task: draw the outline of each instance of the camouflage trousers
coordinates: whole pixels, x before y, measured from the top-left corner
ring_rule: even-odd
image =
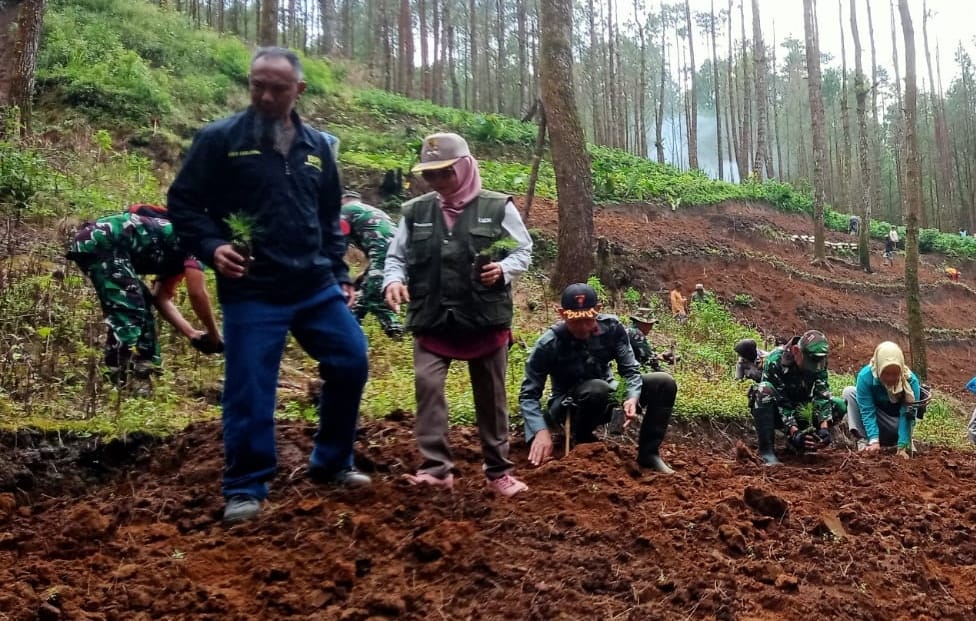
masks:
[[[104,362],[110,369],[124,369],[131,363],[140,366],[148,363],[157,366],[162,363],[150,290],[137,273],[128,257],[111,256],[96,258],[90,261],[76,259],[95,289],[108,326]]]
[[[385,333],[392,338],[399,338],[403,333],[403,328],[398,316],[386,304],[383,298],[382,289],[383,276],[381,271],[377,274],[375,270],[370,270],[359,289],[355,304],[353,308],[353,312],[360,324],[370,312],[375,316]]]

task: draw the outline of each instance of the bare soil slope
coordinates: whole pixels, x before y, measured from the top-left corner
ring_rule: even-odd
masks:
[[[665,449],[679,473],[670,477],[640,473],[632,464],[632,447],[611,442],[580,446],[568,457],[522,473],[532,492],[510,500],[495,499],[484,488],[476,434],[464,428],[452,433],[461,472],[453,493],[411,488],[399,476],[417,462],[409,419],[368,423],[362,431],[357,462],[375,475],[376,487],[363,493],[317,487],[302,476],[313,429],[290,423],[279,428],[281,469],[263,516],[251,524],[226,529],[219,524],[220,431],[216,423],[199,424],[127,465],[115,462],[112,480],[89,488],[80,479],[73,493],[0,495],[0,611],[9,619],[548,619],[971,619],[976,613],[976,542],[973,538],[976,464],[972,456],[937,450],[909,463],[890,456],[868,459],[840,450],[790,460],[777,471],[762,470],[745,454],[737,460],[731,441],[701,441],[702,430],[676,430]],[[524,446],[516,445],[513,457],[525,464]]]

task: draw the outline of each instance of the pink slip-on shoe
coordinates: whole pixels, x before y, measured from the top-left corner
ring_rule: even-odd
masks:
[[[449,473],[445,478],[439,478],[427,472],[419,472],[414,475],[404,475],[404,478],[412,485],[419,485],[423,484],[449,490],[453,488],[454,476]]]
[[[497,479],[487,479],[487,487],[492,491],[506,497],[510,497],[528,489],[528,486],[523,482],[508,474],[506,474]]]

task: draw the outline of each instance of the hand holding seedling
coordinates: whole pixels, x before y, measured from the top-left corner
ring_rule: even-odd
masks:
[[[227,278],[239,278],[245,275],[248,265],[252,259],[241,255],[233,249],[232,245],[228,243],[217,247],[214,253],[214,269],[223,276]]]
[[[480,275],[480,280],[482,285],[488,287],[494,286],[496,284],[503,278],[503,272],[501,264],[496,262],[492,262],[482,266],[482,271]]]

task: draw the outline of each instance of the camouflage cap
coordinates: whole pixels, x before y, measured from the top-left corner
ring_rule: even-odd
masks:
[[[829,349],[826,336],[821,332],[817,330],[808,330],[800,338],[798,345],[803,354],[816,357],[828,355]]]
[[[640,307],[636,309],[636,314],[630,315],[631,321],[637,324],[653,325],[659,321],[655,318],[650,317],[649,313],[651,313],[653,309],[646,307]]]

